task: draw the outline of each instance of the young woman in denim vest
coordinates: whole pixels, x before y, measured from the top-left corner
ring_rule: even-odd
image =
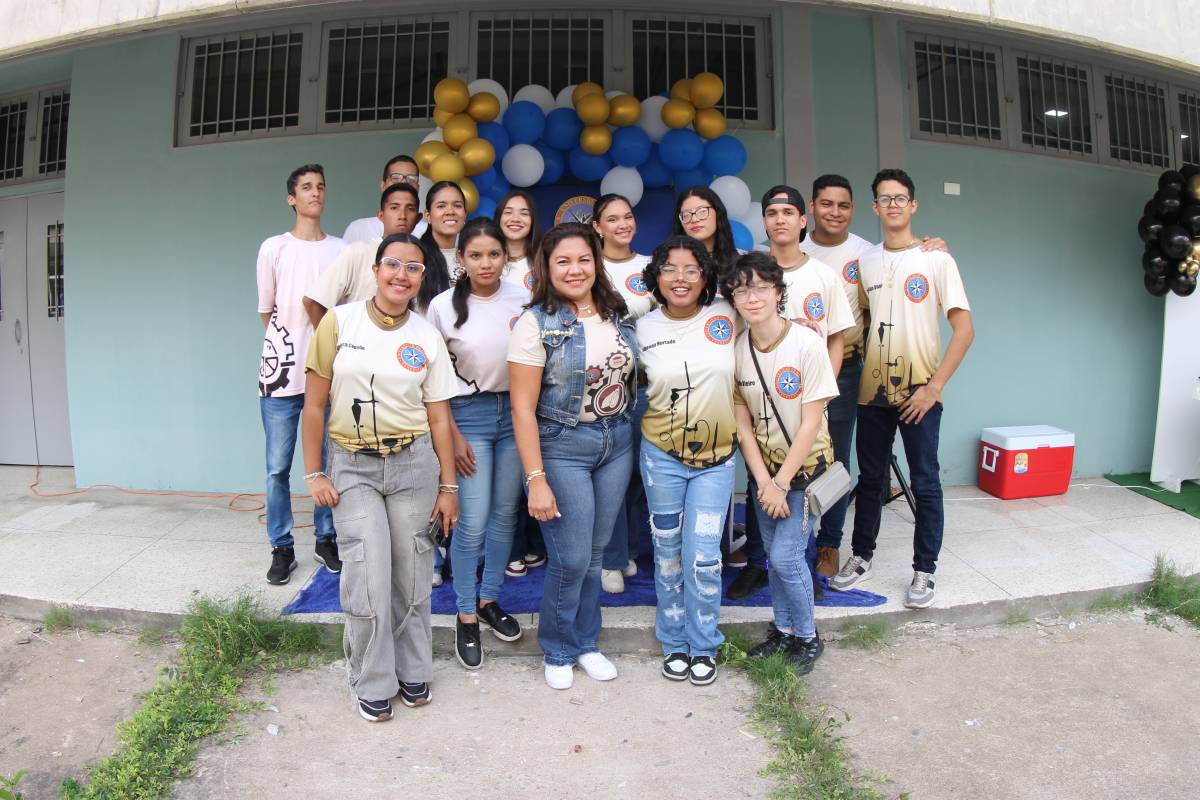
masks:
[[[598,239],[588,226],[569,222],[548,231],[534,260],[534,291],[529,310],[518,320],[510,340],[508,357],[514,432],[525,475],[529,514],[541,525],[549,559],[537,634],[544,653],[546,683],[554,689],[570,688],[576,663],[595,681],[616,678],[615,666],[598,651],[601,622],[599,599],[602,553],[611,535],[620,504],[612,500],[624,494],[632,467],[630,408],[635,389],[637,346],[625,303],[606,278]]]

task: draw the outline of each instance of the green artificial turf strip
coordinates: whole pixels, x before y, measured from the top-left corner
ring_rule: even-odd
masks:
[[[1110,474],[1104,476],[1109,480],[1168,506],[1182,511],[1194,517],[1200,518],[1200,485],[1187,481],[1183,482],[1181,491],[1177,493],[1166,491],[1149,491],[1162,488],[1150,482],[1149,473],[1133,473],[1129,474]]]

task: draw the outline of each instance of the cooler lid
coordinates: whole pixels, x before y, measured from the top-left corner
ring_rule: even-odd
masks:
[[[1048,447],[1073,447],[1075,443],[1075,435],[1071,432],[1051,426],[1043,425],[1019,426],[986,428],[982,430],[981,440],[985,443],[1007,450],[1029,450]]]

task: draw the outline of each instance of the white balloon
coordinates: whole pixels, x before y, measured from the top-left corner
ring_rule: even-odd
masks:
[[[418,180],[418,201],[420,209],[424,209],[427,195],[433,184],[432,180],[422,175]]]
[[[428,134],[422,139],[422,143],[433,141],[444,141],[442,128],[438,127]]]
[[[611,100],[616,97],[620,95],[625,94],[625,92],[618,90],[612,90],[605,93],[606,99]]]
[[[668,99],[660,96],[655,96],[642,101],[641,106],[641,115],[636,125],[642,128],[653,142],[658,143],[670,129],[661,118],[661,111]]]
[[[602,180],[600,186],[600,194],[618,194],[624,196],[632,206],[636,206],[640,201],[644,190],[642,178],[636,168],[617,166],[609,170]]]
[[[497,119],[502,118],[504,112],[507,108],[509,104],[509,100],[508,95],[503,86],[496,81],[491,79],[481,78],[470,82],[468,85],[468,91],[472,95],[482,92],[488,92],[494,95],[498,99],[500,106],[499,114]]]
[[[734,176],[723,176],[717,178],[710,184],[710,188],[717,194],[725,206],[730,218],[739,220],[747,214],[751,205],[751,196],[749,188],[741,179]]]
[[[502,171],[506,179],[514,186],[523,188],[531,186],[541,179],[545,166],[542,154],[532,145],[524,144],[519,144],[511,147],[504,156],[502,163]]]
[[[572,84],[567,86],[559,92],[555,99],[555,108],[573,108],[573,101],[572,96],[577,84]]]
[[[753,241],[757,244],[767,241],[768,238],[762,214],[762,206],[760,202],[756,201],[750,204],[750,208],[744,216],[739,220],[748,227],[753,237]]]
[[[547,88],[535,84],[531,84],[517,91],[513,98],[513,102],[522,101],[530,101],[539,106],[544,114],[549,114],[555,107],[555,97]]]

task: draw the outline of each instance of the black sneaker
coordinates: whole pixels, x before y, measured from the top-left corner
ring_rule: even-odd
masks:
[[[690,661],[689,657],[686,653],[676,652],[668,655],[664,658],[662,666],[662,675],[667,678],[674,681],[683,681],[688,678],[690,666]]]
[[[392,708],[390,700],[371,701],[360,699],[358,701],[358,711],[361,717],[369,722],[382,722],[392,719]]]
[[[730,585],[726,593],[727,598],[731,600],[741,600],[746,598],[768,585],[768,574],[766,569],[748,563]]]
[[[806,675],[812,672],[816,661],[824,651],[824,645],[817,632],[812,638],[789,637],[787,652],[790,659],[797,668],[800,675]]]
[[[788,646],[788,640],[793,637],[780,631],[772,624],[771,624],[765,641],[751,648],[746,654],[750,657],[768,657],[776,653],[786,651]]]
[[[412,708],[425,705],[431,702],[432,698],[431,690],[428,683],[424,682],[413,683],[401,682],[400,689],[400,699],[405,706]]]
[[[521,639],[522,629],[516,619],[504,612],[496,600],[484,605],[478,605],[477,610],[477,616],[480,623],[484,626],[490,628],[495,636],[502,641],[511,642]]]
[[[281,585],[289,583],[291,573],[297,566],[293,546],[283,546],[272,549],[272,564],[267,574],[268,583],[275,585]]]
[[[319,563],[326,567],[331,573],[338,574],[342,568],[342,563],[339,557],[337,542],[336,537],[324,540],[318,540],[315,547],[314,554],[314,559]]]
[[[471,623],[462,622],[461,616],[456,615],[455,654],[461,665],[468,669],[476,669],[481,666],[483,658],[480,636],[480,626],[478,621]]]
[[[715,661],[711,656],[696,656],[691,659],[688,677],[690,681],[693,685],[701,686],[711,684],[716,680],[717,674],[717,669]]]

